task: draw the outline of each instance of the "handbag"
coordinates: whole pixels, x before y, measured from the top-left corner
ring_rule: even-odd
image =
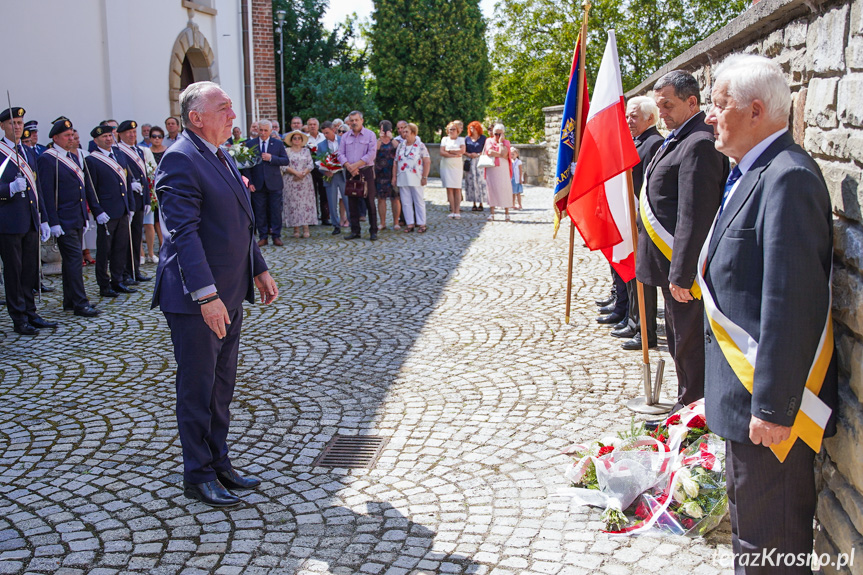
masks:
[[[463,162],[463,171],[466,172],[470,172],[471,166],[471,159],[466,157]]]
[[[367,193],[367,189],[365,180],[361,173],[356,176],[352,176],[346,181],[345,188],[345,195],[349,197],[365,198]]]
[[[488,155],[484,153],[479,156],[477,164],[478,168],[491,168],[495,167],[495,159]]]

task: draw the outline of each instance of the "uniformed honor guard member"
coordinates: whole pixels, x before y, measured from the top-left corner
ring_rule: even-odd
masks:
[[[49,134],[54,144],[37,161],[39,181],[43,187],[42,192],[52,236],[56,239],[62,260],[63,300],[63,310],[72,310],[76,316],[95,317],[101,312],[90,304],[85,291],[81,253],[82,237],[89,224],[87,210],[88,203],[94,203],[95,196],[78,157],[73,151],[75,147],[75,132],[71,122],[67,119],[56,121]]]
[[[149,198],[149,184],[144,153],[136,143],[138,123],[132,120],[126,120],[120,124],[117,130],[120,141],[118,147],[125,157],[130,175],[132,180],[130,206],[134,215],[130,220],[131,248],[125,271],[124,282],[128,285],[133,285],[143,281],[150,281],[152,278],[142,273],[139,268],[139,258],[141,250],[144,217],[151,209]]]
[[[96,143],[96,150],[85,158],[85,170],[94,190],[94,199],[90,206],[98,224],[97,233],[96,275],[100,291],[102,297],[118,297],[119,293],[134,293],[138,291],[122,283],[129,250],[129,220],[131,209],[129,198],[132,182],[123,155],[114,144],[113,127],[100,124],[89,133]]]
[[[39,285],[40,252],[40,236],[44,242],[50,235],[50,228],[47,222],[47,215],[38,190],[34,171],[35,159],[30,151],[19,142],[23,132],[25,110],[20,107],[11,107],[0,111],[0,125],[5,135],[0,142],[0,163],[4,168],[0,174],[0,260],[2,258],[7,310],[12,320],[15,332],[22,335],[37,335],[40,328],[55,328],[57,323],[44,320],[37,314],[33,287]]]
[[[48,148],[38,143],[38,121],[32,120],[24,124],[24,132],[22,136],[22,139],[27,146],[33,151],[37,160]]]

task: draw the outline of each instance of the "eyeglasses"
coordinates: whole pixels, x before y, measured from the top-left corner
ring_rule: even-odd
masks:
[[[149,139],[162,139],[165,137],[161,135],[152,135],[152,133],[149,137],[151,138]]]

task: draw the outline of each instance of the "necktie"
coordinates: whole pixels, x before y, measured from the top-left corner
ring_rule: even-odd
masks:
[[[109,152],[108,154],[109,158],[112,158],[110,159],[115,160],[115,158],[112,152]]]
[[[216,154],[218,158],[221,162],[235,179],[234,173],[229,164],[225,155],[221,148],[218,148]]]
[[[261,149],[262,153],[266,153],[267,149],[267,141],[263,140],[262,143]]]
[[[646,182],[653,164],[656,160],[656,159],[667,146],[671,141],[674,137],[674,133],[672,131],[664,140],[660,147],[655,154],[651,160],[644,176]]]
[[[67,157],[71,160],[76,164],[78,164],[77,158],[71,152],[67,152]]]
[[[718,214],[717,219],[721,216],[730,193],[736,183],[740,178],[743,175],[738,166],[735,166],[731,172],[726,182],[721,205]]]

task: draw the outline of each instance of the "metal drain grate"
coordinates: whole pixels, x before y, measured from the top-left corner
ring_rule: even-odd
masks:
[[[386,444],[386,438],[375,436],[348,436],[336,435],[328,442],[320,456],[313,462],[313,466],[325,467],[356,468],[367,468],[372,466],[377,460]]]

